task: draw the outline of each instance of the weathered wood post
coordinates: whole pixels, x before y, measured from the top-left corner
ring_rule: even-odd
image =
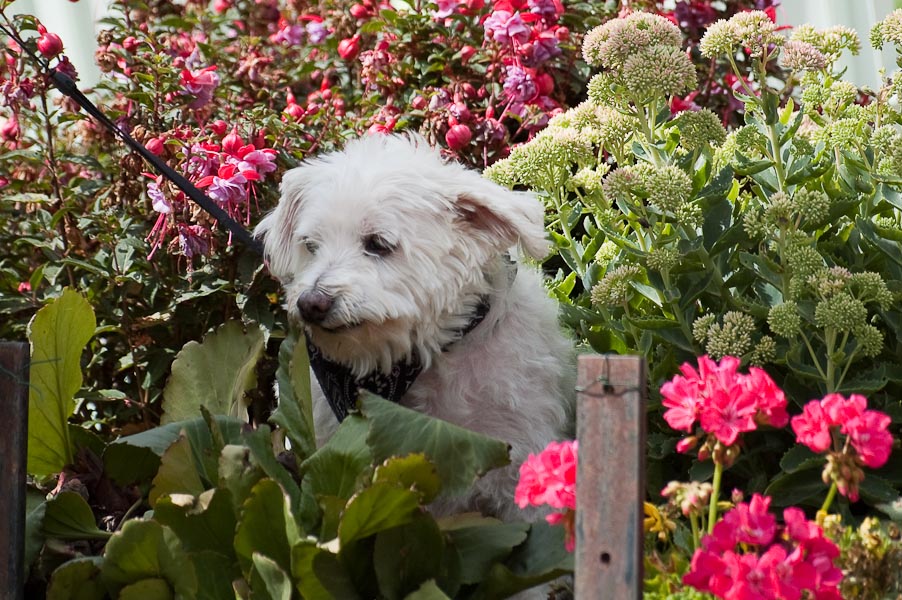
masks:
[[[575,575],[576,600],[622,600],[641,599],[643,582],[643,504],[645,496],[645,408],[646,368],[644,358],[639,356],[581,355],[578,364],[577,436],[579,443],[577,490]]]
[[[24,561],[25,510],[28,390],[29,382],[29,344],[16,342],[0,342],[0,425],[4,430],[0,437],[0,516],[0,596],[12,600],[21,600],[24,595]]]

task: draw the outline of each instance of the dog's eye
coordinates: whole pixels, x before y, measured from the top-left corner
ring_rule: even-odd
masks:
[[[318,248],[318,244],[310,239],[304,239],[303,243],[306,249],[311,255],[315,254]]]
[[[363,240],[363,245],[365,253],[372,256],[384,257],[392,253],[395,249],[395,245],[379,235],[374,234],[366,236]]]

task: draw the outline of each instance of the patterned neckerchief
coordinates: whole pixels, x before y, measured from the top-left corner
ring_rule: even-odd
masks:
[[[310,366],[332,410],[339,422],[343,421],[350,411],[356,408],[358,393],[362,389],[394,402],[399,402],[424,368],[415,352],[409,360],[393,364],[389,373],[378,370],[357,378],[349,368],[324,356],[317,347],[313,345],[308,335],[305,335]],[[459,340],[476,328],[484,319],[490,309],[487,297],[483,297],[467,325],[461,329],[455,341]]]

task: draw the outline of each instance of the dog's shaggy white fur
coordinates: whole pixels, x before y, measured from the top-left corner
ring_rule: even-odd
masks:
[[[517,245],[538,260],[547,252],[542,206],[531,194],[508,191],[455,163],[446,162],[422,138],[378,135],[351,141],[344,150],[307,161],[284,175],[279,206],[262,221],[254,234],[263,236],[270,269],[283,285],[288,313],[304,321],[311,340],[325,355],[361,375],[376,369],[386,370],[415,353],[425,366],[401,404],[510,443],[512,464],[481,479],[464,505],[446,506],[437,510],[478,509],[505,519],[522,518],[512,501],[519,465],[529,453],[539,452],[549,441],[572,437],[572,345],[558,327],[556,303],[546,295],[539,272],[522,264],[513,267],[504,255]],[[336,419],[316,385],[314,409],[318,438],[325,439],[338,427]],[[485,296],[491,307],[483,322],[461,339],[456,339]]]

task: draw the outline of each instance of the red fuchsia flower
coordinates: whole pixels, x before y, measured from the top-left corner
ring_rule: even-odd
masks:
[[[50,59],[55,57],[62,53],[63,49],[63,43],[61,39],[57,34],[49,32],[43,25],[38,25],[37,29],[40,36],[37,42],[38,51],[46,58]]]
[[[259,175],[254,171],[240,171],[235,164],[225,164],[219,168],[217,174],[202,178],[195,184],[200,188],[209,187],[208,193],[211,198],[226,207],[230,208],[244,203],[247,198],[248,191],[246,185],[249,180],[259,180]]]
[[[26,294],[31,292],[32,288],[30,282],[26,281],[23,281],[18,284],[17,291],[22,294]]]
[[[578,453],[578,442],[574,441],[552,442],[541,452],[537,455],[530,454],[520,467],[520,477],[514,495],[514,500],[521,509],[530,506],[538,507],[546,505],[565,512],[552,513],[545,518],[550,525],[563,524],[566,531],[566,546],[568,551],[573,551],[575,546],[574,523],[574,512],[576,508],[576,480]]]
[[[9,119],[0,120],[0,139],[10,142],[14,142],[19,139],[20,132],[20,128],[17,116],[14,112]]]
[[[196,71],[185,69],[181,72],[180,79],[180,84],[185,88],[185,92],[196,97],[189,105],[190,108],[196,109],[201,108],[209,103],[212,99],[214,91],[220,83],[220,77],[214,72],[217,68],[215,64]]]
[[[484,21],[485,37],[488,40],[494,40],[500,44],[505,45],[515,42],[522,44],[529,40],[530,34],[530,29],[523,20],[519,12],[511,12],[504,10],[496,10]]]
[[[822,529],[815,523],[806,520],[802,511],[796,508],[784,509],[785,526],[778,527],[774,516],[768,512],[770,498],[755,494],[750,504],[740,503],[717,523],[712,533],[702,539],[701,546],[693,556],[689,572],[683,577],[683,582],[697,589],[727,600],[800,600],[807,591],[817,598],[839,598],[837,589],[843,574],[832,562],[839,556],[839,548],[824,536]]]

